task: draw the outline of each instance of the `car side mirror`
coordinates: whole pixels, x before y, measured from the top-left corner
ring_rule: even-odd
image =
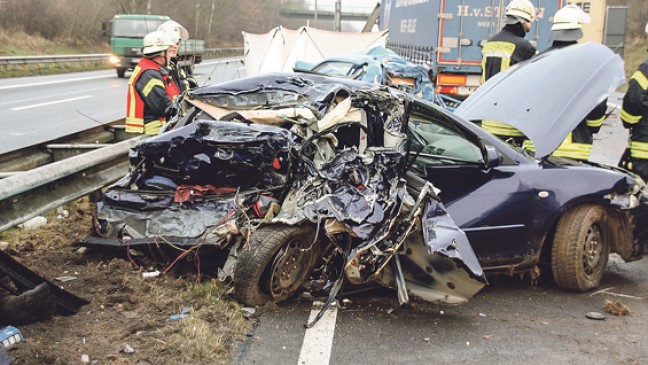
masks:
[[[491,168],[499,166],[501,163],[502,159],[496,148],[492,146],[487,145],[485,146],[486,152],[486,156],[485,165],[487,168]]]

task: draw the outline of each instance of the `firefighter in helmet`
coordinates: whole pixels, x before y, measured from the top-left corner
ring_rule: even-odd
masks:
[[[629,157],[624,165],[631,170],[641,176],[644,180],[648,180],[648,58],[639,67],[637,71],[633,74],[628,83],[628,88],[623,100],[621,115],[624,127],[628,128],[630,132],[629,146]],[[648,24],[646,24],[645,32],[648,33]]]
[[[187,74],[183,68],[179,64],[179,58],[178,53],[181,41],[189,39],[189,33],[183,26],[173,20],[169,20],[161,24],[157,30],[166,32],[175,44],[169,49],[170,56],[169,57],[169,62],[167,68],[172,78],[181,92],[197,86],[197,82],[192,76]]]
[[[587,161],[591,155],[593,139],[593,134],[598,133],[606,117],[607,105],[607,98],[598,104],[577,126],[565,139],[553,154],[554,156],[570,158],[583,161]],[[552,45],[542,53],[553,51],[576,44],[583,36],[582,25],[591,22],[589,15],[576,5],[571,4],[565,6],[557,11],[553,17],[552,32]],[[533,151],[534,147],[530,141],[524,140],[524,148]]]
[[[135,68],[128,82],[126,128],[126,132],[133,133],[144,133],[148,135],[157,135],[167,119],[167,114],[173,99],[180,94],[178,87],[170,77],[166,67],[170,57],[169,48],[175,44],[166,32],[160,31],[152,31],[144,37],[141,52],[143,56]]]
[[[530,29],[535,10],[530,1],[526,0],[512,0],[506,8],[506,24],[503,29],[484,44],[482,52],[482,72],[481,83],[485,82],[494,75],[517,63],[527,60],[536,54],[538,50],[527,40],[523,38]],[[485,130],[505,140],[513,139],[517,145],[521,145],[525,135],[515,128],[494,120],[484,120],[481,125]]]

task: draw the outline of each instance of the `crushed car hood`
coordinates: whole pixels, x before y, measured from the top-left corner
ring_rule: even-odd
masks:
[[[596,106],[625,81],[623,60],[606,46],[594,43],[584,43],[541,54],[525,62],[516,65],[496,75],[463,102],[455,113],[468,120],[494,119],[510,125],[523,132],[535,145],[537,158],[541,158],[553,152],[565,138],[587,115]]]

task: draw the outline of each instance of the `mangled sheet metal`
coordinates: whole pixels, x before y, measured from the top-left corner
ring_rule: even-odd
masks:
[[[96,233],[88,242],[121,246],[172,241],[183,245],[212,244],[231,251],[223,272],[237,283],[233,268],[237,265],[237,251],[254,249],[250,236],[259,227],[309,226],[316,230],[313,246],[321,256],[311,284],[317,289],[328,290],[330,303],[344,281],[354,284],[376,283],[397,289],[403,304],[411,294],[433,302],[460,303],[475,295],[485,284],[483,273],[465,236],[448,215],[430,183],[406,175],[408,156],[407,126],[411,101],[405,94],[382,87],[315,76],[275,74],[244,79],[196,90],[190,94],[179,122],[184,125],[145,142],[131,151],[132,173],[107,190],[97,207],[95,221]]]

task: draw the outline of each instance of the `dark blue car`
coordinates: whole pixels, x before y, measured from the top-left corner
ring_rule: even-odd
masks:
[[[619,168],[555,157],[550,155],[568,134],[589,112],[623,81],[623,62],[606,47],[594,44],[582,44],[538,57],[498,75],[469,97],[453,115],[429,105],[415,104],[410,119],[412,150],[418,152],[411,168],[434,184],[453,219],[466,234],[484,270],[510,273],[531,271],[535,274],[547,275],[549,270],[560,287],[580,291],[591,289],[598,285],[605,270],[609,253],[615,252],[627,261],[639,259],[645,254],[648,229],[646,186],[640,177]],[[537,147],[535,156],[491,135],[474,124],[483,119],[494,119],[514,126],[530,137]]]

